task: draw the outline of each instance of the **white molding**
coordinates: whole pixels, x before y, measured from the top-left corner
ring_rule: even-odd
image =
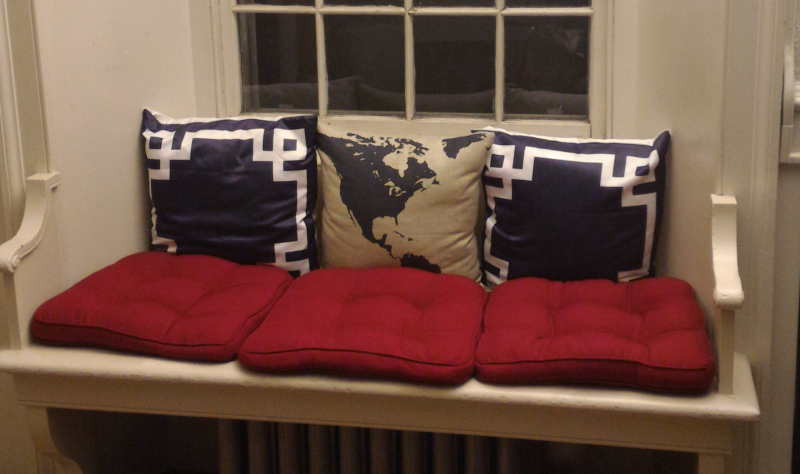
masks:
[[[5,225],[14,230],[21,223],[24,198],[24,167],[20,142],[16,104],[16,94],[13,70],[13,62],[5,0],[1,0],[0,5],[0,127],[1,144],[3,148],[3,163],[0,163],[0,190],[5,191],[2,200]]]
[[[750,346],[758,363],[755,372],[757,376],[756,385],[764,412],[764,419],[758,426],[757,440],[754,446],[758,474],[776,473],[773,467],[781,459],[790,459],[791,452],[782,451],[773,440],[786,413],[773,403],[773,394],[786,388],[783,381],[773,377],[772,365],[775,285],[775,243],[780,121],[783,59],[783,30],[786,2],[782,0],[761,0],[759,51],[757,70],[755,125],[755,154],[753,158],[751,202],[750,239],[749,283],[753,289],[747,292],[755,300],[749,307],[751,329]]]
[[[608,22],[613,24],[614,32],[608,37],[607,60],[609,69],[607,73],[608,81],[608,110],[606,120],[607,138],[630,136],[631,131],[636,129],[635,116],[627,111],[631,103],[636,103],[635,96],[637,91],[639,44],[639,2],[633,1],[613,1],[608,14],[610,18]]]
[[[324,118],[327,114],[328,108],[328,96],[329,92],[328,88],[327,65],[327,56],[325,44],[325,31],[323,18],[321,13],[317,12],[315,15],[315,29],[316,33],[318,81],[318,103],[319,115]],[[317,9],[321,8],[323,1],[321,0],[316,0]]]
[[[714,292],[715,310],[713,317],[714,331],[713,335],[717,354],[718,374],[718,392],[724,394],[733,394],[733,367],[735,328],[735,310],[743,306],[744,296],[738,268],[738,259],[736,225],[737,202],[734,196],[712,195],[712,259],[715,282]]]
[[[588,93],[589,109],[589,120],[592,138],[611,138],[608,124],[611,123],[610,114],[613,109],[611,90],[613,82],[611,74],[613,70],[612,59],[613,55],[609,45],[613,45],[614,30],[613,13],[614,0],[593,0],[593,14],[591,18],[590,36],[589,89]]]
[[[606,21],[605,52],[598,52],[605,55],[605,72],[603,76],[606,82],[603,86],[604,95],[604,110],[605,116],[601,127],[595,124],[592,131],[592,137],[611,138],[613,130],[614,90],[613,86],[614,82],[614,53],[616,33],[615,32],[615,22],[616,0],[606,0],[606,4],[604,10]],[[590,114],[592,113],[593,104],[590,102]],[[590,100],[592,96],[590,92]]]
[[[45,231],[52,205],[51,194],[60,182],[59,172],[36,174],[27,179],[27,185],[25,211],[23,221],[17,234],[10,240],[0,246],[0,269],[12,274],[20,264],[22,258],[29,254],[41,241]]]
[[[774,287],[775,291],[774,303],[773,334],[770,367],[774,387],[770,396],[772,409],[777,413],[789,413],[800,408],[795,406],[797,346],[798,338],[798,308],[800,304],[800,295],[798,291],[800,287],[800,216],[797,211],[800,207],[800,169],[792,166],[781,166],[779,173],[776,228],[776,254]],[[794,417],[786,416],[777,416],[774,422],[770,446],[772,453],[772,472],[791,472]]]
[[[790,406],[778,406],[773,401],[774,395],[784,393],[791,381],[774,377],[774,324],[781,316],[776,313],[776,258],[783,258],[776,253],[776,212],[780,142],[783,68],[785,47],[784,38],[787,16],[787,0],[760,0],[756,2],[727,2],[729,11],[727,37],[724,155],[721,182],[716,183],[717,192],[738,196],[739,208],[740,269],[747,298],[738,317],[736,344],[738,350],[746,353],[753,364],[753,373],[763,414],[762,422],[750,426],[741,438],[747,451],[734,472],[742,472],[764,474],[783,471],[775,467],[790,460],[792,454],[775,441],[780,435],[780,426],[792,411]]]
[[[445,114],[416,114],[415,107],[413,16],[449,15],[497,16],[495,84],[496,88],[495,111],[492,118],[475,122],[478,128],[484,125],[498,125],[541,134],[546,129],[556,136],[606,137],[609,112],[610,65],[607,64],[607,39],[612,33],[606,29],[612,25],[608,5],[614,0],[593,0],[593,7],[567,8],[504,8],[504,1],[491,8],[456,7],[452,8],[428,7],[414,7],[412,1],[404,1],[404,7],[350,6],[324,6],[322,1],[315,1],[315,6],[267,5],[255,4],[237,5],[234,0],[210,0],[210,10],[218,116],[230,116],[242,113],[241,96],[241,72],[236,20],[236,15],[246,13],[296,13],[315,13],[316,19],[319,117],[334,122],[378,121],[392,127],[396,122],[383,116],[355,115],[341,116],[329,115],[327,108],[327,85],[324,28],[323,16],[331,14],[356,14],[360,15],[379,14],[405,15],[405,91],[406,99],[405,122],[425,120],[427,133],[443,133],[453,121],[472,122],[468,117],[449,117]],[[504,16],[577,16],[591,18],[590,39],[590,116],[593,124],[574,129],[572,121],[539,117],[530,120],[512,119],[501,122],[504,90],[502,83],[504,70],[501,40],[503,35],[502,20]],[[193,21],[193,28],[201,24]]]
[[[235,0],[210,0],[212,39],[214,58],[215,84],[217,108],[217,117],[237,116],[242,111],[241,94],[241,73],[239,53],[239,44],[236,25],[236,17],[231,8],[235,5]]]
[[[505,5],[505,0],[497,0],[497,5],[495,41],[495,111],[495,120],[500,123],[503,119],[505,106],[504,102],[505,90],[505,43],[506,39],[505,34],[505,22],[501,13]]]
[[[36,58],[33,20],[30,0],[11,1],[0,0],[0,129],[3,161],[0,165],[0,187],[4,192],[2,199],[5,226],[13,233],[22,221],[25,179],[30,174],[47,172],[47,165],[38,73]]]
[[[712,195],[712,245],[713,267],[715,280],[714,297],[716,306],[726,309],[738,309],[744,304],[744,294],[738,268],[737,233],[736,222],[737,202],[735,197],[729,196]]]
[[[405,102],[406,106],[405,113],[405,120],[410,121],[414,118],[415,112],[416,93],[415,78],[415,68],[413,32],[413,22],[409,14],[404,17],[404,58],[405,72],[404,70],[405,84]],[[412,0],[404,0],[406,9],[410,9],[413,3]]]
[[[439,432],[534,439],[673,450],[729,455],[732,448],[732,429],[740,423],[758,421],[760,414],[747,359],[737,353],[734,366],[735,382],[732,396],[711,392],[696,396],[678,396],[600,387],[538,386],[500,386],[484,384],[474,379],[454,388],[374,380],[358,380],[316,375],[281,376],[252,373],[235,362],[220,364],[198,363],[88,349],[55,348],[32,345],[21,351],[0,350],[0,370],[14,374],[18,398],[26,405],[81,409],[180,415]]]
[[[211,5],[209,0],[191,0],[189,4],[189,12],[192,43],[192,52],[195,92],[196,111],[195,116],[200,117],[209,117],[217,115],[217,100],[216,57],[220,55],[215,54],[213,35],[214,30],[211,17]]]

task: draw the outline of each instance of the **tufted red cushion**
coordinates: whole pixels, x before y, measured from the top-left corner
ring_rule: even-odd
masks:
[[[177,256],[160,252],[146,252],[127,257],[91,275],[61,294],[44,303],[35,313],[31,326],[33,336],[44,342],[68,345],[84,345],[126,350],[184,359],[218,361],[234,359],[240,344],[258,325],[287,289],[292,279],[284,270],[269,266],[243,266],[218,258],[199,255]]]
[[[685,282],[671,278],[657,278],[625,283],[596,280],[563,283],[531,278],[523,278],[501,284],[493,292],[484,318],[484,330],[476,355],[477,379],[492,383],[597,383],[629,386],[646,389],[682,392],[707,391],[714,379],[714,364],[703,313],[694,298],[692,288]]]
[[[453,275],[440,275],[408,268],[374,268],[370,269],[325,269],[312,272],[297,279],[269,316],[244,344],[239,353],[239,361],[248,368],[276,373],[287,372],[324,372],[362,376],[371,376],[446,384],[462,383],[472,376],[474,368],[474,353],[480,332],[482,311],[486,294],[479,285],[467,278]]]

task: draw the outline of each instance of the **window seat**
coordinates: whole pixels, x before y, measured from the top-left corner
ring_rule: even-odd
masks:
[[[58,180],[57,172],[29,177],[25,218],[21,231],[13,240],[0,246],[0,265],[13,282],[15,314],[10,315],[11,349],[0,350],[0,370],[13,375],[19,402],[27,408],[31,430],[40,458],[40,472],[82,472],[76,463],[57,448],[70,426],[58,426],[58,417],[48,416],[48,409],[60,408],[352,426],[493,436],[693,452],[698,453],[700,474],[723,474],[726,455],[733,453],[735,427],[758,420],[760,412],[750,367],[745,356],[733,352],[733,318],[743,298],[736,265],[735,198],[712,196],[713,216],[712,232],[717,310],[712,318],[718,362],[718,388],[700,396],[659,394],[623,389],[576,386],[493,386],[472,379],[458,387],[439,387],[395,382],[356,380],[322,376],[280,376],[252,373],[235,362],[216,364],[178,361],[88,349],[45,347],[30,341],[28,327],[35,308],[62,289],[56,220],[52,211]]]

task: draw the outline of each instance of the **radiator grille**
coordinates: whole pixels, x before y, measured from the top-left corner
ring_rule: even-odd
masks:
[[[283,423],[225,421],[220,424],[221,474],[490,474],[533,473],[544,472],[541,464],[543,443],[523,440],[433,433]]]

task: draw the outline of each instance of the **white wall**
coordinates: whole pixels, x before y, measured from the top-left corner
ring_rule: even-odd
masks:
[[[722,140],[726,2],[721,0],[657,2],[622,0],[616,2],[613,90],[613,133],[615,137],[653,137],[667,129],[672,134],[671,151],[667,164],[667,190],[665,202],[665,218],[662,225],[656,263],[659,273],[682,278],[691,283],[707,313],[712,307],[713,277],[710,266],[710,194],[715,191],[718,164],[722,159]]]
[[[127,255],[147,248],[149,240],[149,206],[140,130],[142,107],[149,107],[174,116],[194,115],[196,110],[188,0],[134,0],[118,1],[96,0],[37,0],[34,4],[37,47],[46,131],[47,151],[51,168],[61,173],[57,214],[65,288],[89,274]],[[100,414],[85,414],[80,423],[108,427],[102,450],[87,457],[85,472],[136,472],[148,458],[153,472],[161,472],[156,467],[159,457],[139,457],[136,464],[125,460],[134,451],[125,440],[134,433],[145,436],[130,445],[142,447],[166,426],[154,417],[113,416]],[[12,403],[10,376],[1,376],[0,386],[0,474],[31,472],[31,442],[20,421],[18,405]],[[127,465],[129,470],[113,468],[115,461]]]
[[[188,7],[188,1],[132,0],[127,1],[85,0],[62,1],[42,0],[35,4],[40,73],[43,91],[48,152],[52,168],[61,173],[60,198],[58,212],[65,285],[69,286],[90,273],[127,255],[148,248],[149,207],[140,132],[142,108],[149,107],[173,116],[192,116],[195,112],[194,83]]]

